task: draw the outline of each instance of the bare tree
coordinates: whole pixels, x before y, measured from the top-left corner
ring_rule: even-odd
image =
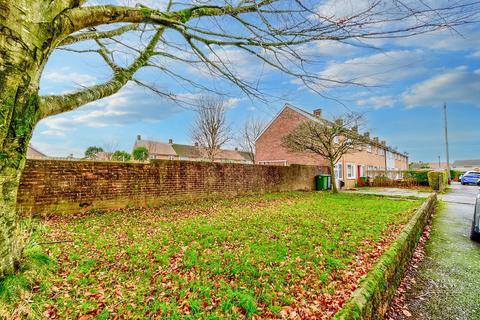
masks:
[[[257,138],[259,137],[265,127],[265,123],[263,120],[256,118],[248,118],[245,122],[241,130],[240,134],[238,138],[238,142],[242,150],[248,152],[252,162],[255,163],[255,146]]]
[[[309,69],[310,63],[302,51],[320,41],[362,41],[371,39],[407,37],[476,21],[480,5],[477,1],[463,0],[434,3],[417,0],[370,0],[367,5],[341,16],[320,11],[316,0],[215,0],[170,2],[163,8],[122,5],[112,0],[110,5],[98,5],[85,0],[0,0],[0,256],[0,276],[13,271],[18,262],[21,249],[16,238],[17,233],[16,199],[21,174],[25,165],[26,151],[35,126],[41,119],[77,108],[88,103],[113,95],[129,82],[148,88],[163,97],[177,101],[183,99],[169,88],[158,86],[141,79],[137,73],[142,67],[152,68],[186,88],[208,92],[216,91],[218,87],[183,74],[181,70],[192,68],[230,82],[252,97],[265,98],[259,90],[258,79],[244,80],[228,60],[225,49],[233,48],[261,62],[267,67],[295,78],[306,86],[322,94],[322,89],[329,84],[357,84],[354,80],[344,81],[319,76],[318,70]],[[62,50],[70,54],[96,54],[110,70],[111,77],[103,83],[80,88],[74,92],[43,96],[39,96],[39,82],[47,62],[55,50]]]
[[[357,150],[363,147],[370,142],[363,136],[358,133],[358,127],[364,120],[363,115],[356,113],[350,113],[337,117],[332,122],[322,119],[318,119],[318,121],[309,120],[301,123],[289,134],[283,137],[283,144],[290,150],[294,152],[306,152],[316,154],[328,160],[331,174],[331,181],[333,193],[337,193],[336,180],[334,170],[335,164],[340,160],[343,155]]]
[[[196,115],[195,121],[191,129],[191,135],[194,142],[198,143],[199,147],[201,147],[210,161],[214,161],[222,146],[231,140],[231,130],[226,120],[226,105],[224,100],[216,96],[203,96],[197,100]]]

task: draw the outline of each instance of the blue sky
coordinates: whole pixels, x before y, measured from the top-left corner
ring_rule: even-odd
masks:
[[[365,113],[367,120],[366,126],[373,136],[378,136],[392,146],[409,153],[411,161],[437,161],[439,154],[444,161],[443,102],[448,105],[451,160],[480,158],[480,65],[480,26],[473,24],[456,29],[459,33],[447,30],[411,38],[371,41],[368,48],[333,42],[318,42],[305,49],[305,54],[317,56],[316,72],[325,77],[343,80],[355,79],[368,86],[352,86],[330,87],[322,91],[323,97],[307,89],[297,81],[275,71],[235,48],[226,48],[221,52],[242,78],[259,81],[265,92],[274,96],[267,103],[250,98],[229,83],[207,76],[203,70],[177,65],[172,66],[187,77],[212,84],[228,93],[228,119],[235,131],[250,117],[270,120],[287,101],[308,111],[321,107],[327,117],[343,113],[349,109]],[[32,141],[33,146],[51,156],[81,155],[88,146],[95,145],[131,151],[137,133],[146,138],[166,141],[170,138],[179,143],[191,143],[189,131],[194,115],[191,110],[164,99],[131,83],[117,94],[72,111],[42,120],[36,127]],[[66,92],[107,80],[110,75],[109,70],[96,55],[56,51],[49,60],[41,80],[41,94],[50,94]],[[138,73],[138,77],[185,98],[193,98],[203,92],[194,88],[183,87],[159,71],[147,68]],[[325,10],[345,10],[330,6],[334,0],[324,1]],[[237,146],[233,140],[229,146]]]

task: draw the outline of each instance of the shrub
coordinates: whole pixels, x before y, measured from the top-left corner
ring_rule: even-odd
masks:
[[[428,176],[428,170],[409,170],[404,173],[404,179],[407,180],[412,180],[416,181],[419,185],[427,186],[429,185]]]
[[[464,171],[454,170],[452,170],[454,169],[450,170],[451,175],[451,179],[454,181],[459,181],[459,177],[465,173]]]
[[[133,150],[133,158],[136,160],[140,161],[144,161],[148,159],[149,153],[147,148],[143,147],[138,147]]]
[[[448,179],[447,174],[445,171],[431,171],[429,172],[428,173],[428,182],[430,186],[433,190],[442,192],[446,189],[445,188],[448,183]]]
[[[116,150],[112,155],[111,159],[115,161],[130,161],[131,157],[131,156],[128,152],[124,151]]]

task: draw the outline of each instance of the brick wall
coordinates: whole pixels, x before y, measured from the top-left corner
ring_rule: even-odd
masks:
[[[260,137],[256,140],[256,153],[255,160],[258,162],[267,161],[285,161],[289,164],[296,164],[313,165],[328,166],[328,161],[321,156],[305,152],[290,152],[283,144],[283,136],[284,136],[290,133],[301,123],[308,119],[290,108],[284,108],[283,110]]]
[[[285,107],[277,116],[269,126],[256,141],[256,162],[276,163],[280,163],[328,166],[328,161],[322,157],[308,152],[292,152],[283,146],[283,137],[291,132],[301,123],[309,119],[304,115],[289,107]],[[384,150],[382,149],[380,154],[376,152],[377,148],[374,146],[371,153],[364,149],[360,151],[352,151],[342,156],[338,163],[341,163],[343,172],[342,177],[345,187],[350,188],[355,186],[358,179],[357,175],[358,166],[365,166],[365,171],[370,166],[381,168],[385,168],[386,165],[385,160]],[[408,169],[408,158],[401,161],[395,159],[395,167],[402,171]],[[347,177],[347,164],[351,164],[355,166],[355,177],[351,179]]]
[[[167,202],[189,200],[203,197],[240,194],[314,189],[314,176],[328,171],[327,167],[320,167],[296,165],[282,167],[278,166],[268,166],[181,161],[155,160],[150,163],[133,163],[45,160],[28,160],[21,181],[18,197],[18,206],[20,214],[46,214],[75,212],[92,208],[113,209],[128,206],[143,206],[156,205]]]

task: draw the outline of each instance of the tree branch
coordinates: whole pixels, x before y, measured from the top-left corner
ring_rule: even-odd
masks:
[[[146,48],[134,62],[127,68],[118,68],[114,69],[114,75],[110,80],[102,84],[89,87],[79,91],[68,94],[60,95],[46,96],[40,98],[40,116],[41,118],[72,110],[80,106],[112,95],[119,91],[132,77],[135,73],[137,71],[148,63],[149,59],[154,53],[155,47],[160,39],[165,29],[166,28],[160,28],[152,38]]]
[[[115,37],[115,36],[119,36],[129,31],[132,31],[137,29],[139,25],[137,22],[133,24],[128,24],[118,28],[106,31],[99,32],[95,31],[89,31],[71,35],[65,38],[58,46],[64,46],[87,40],[96,40]]]

